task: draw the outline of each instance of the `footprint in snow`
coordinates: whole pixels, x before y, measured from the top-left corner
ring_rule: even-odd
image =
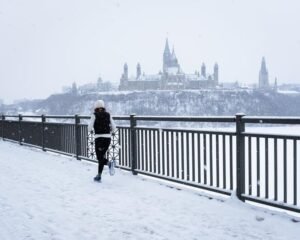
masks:
[[[264,221],[264,217],[258,216],[256,216],[256,220],[260,222],[263,221]]]

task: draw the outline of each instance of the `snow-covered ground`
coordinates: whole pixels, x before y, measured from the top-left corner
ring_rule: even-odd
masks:
[[[102,183],[96,183],[92,181],[96,170],[96,165],[91,163],[78,161],[74,159],[20,146],[0,140],[0,240],[28,240],[51,240],[128,239],[188,239],[214,240],[243,239],[299,239],[300,233],[300,223],[291,221],[292,217],[285,214],[272,212],[241,203],[234,198],[229,198],[224,201],[205,197],[197,191],[184,190],[179,191],[176,187],[170,188],[170,184],[161,183],[125,172],[118,169],[114,177],[108,176],[106,168]]]

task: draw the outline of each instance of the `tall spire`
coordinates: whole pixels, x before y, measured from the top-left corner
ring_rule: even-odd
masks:
[[[176,55],[175,52],[174,47],[173,45],[172,54],[172,58],[175,59],[176,59]]]
[[[274,91],[276,91],[276,93],[278,89],[277,76],[275,79],[274,87]]]
[[[267,71],[265,57],[262,58],[261,67],[261,72],[263,73],[267,73]]]
[[[168,41],[168,38],[166,38],[165,48],[164,51],[164,56],[166,54],[170,55],[171,54]]]
[[[204,63],[202,63],[201,70],[201,75],[206,78],[206,67]]]
[[[214,72],[213,76],[214,74],[214,79],[218,85],[219,77],[219,68],[217,63],[215,63],[214,68]]]
[[[265,89],[269,88],[269,82],[268,71],[266,67],[266,64],[265,57],[262,58],[261,67],[259,73],[259,88]]]
[[[124,79],[128,80],[128,66],[126,62],[124,65],[124,74],[123,72],[124,75]]]
[[[165,47],[163,55],[163,71],[164,73],[167,72],[167,69],[171,62],[171,54],[168,41],[168,37],[166,40]]]
[[[136,79],[139,79],[141,75],[141,66],[139,62],[137,65],[137,70]]]

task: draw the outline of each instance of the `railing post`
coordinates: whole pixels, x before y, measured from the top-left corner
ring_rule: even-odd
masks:
[[[236,156],[237,172],[236,183],[237,189],[236,193],[238,198],[242,201],[244,201],[242,194],[245,193],[245,138],[242,134],[245,130],[245,123],[242,122],[242,118],[246,115],[242,113],[238,113],[237,115],[236,113]]]
[[[2,118],[2,128],[1,132],[2,136],[2,140],[4,140],[4,127],[5,115],[2,115],[1,120]]]
[[[135,115],[136,114],[131,114],[130,117],[130,152],[130,156],[131,170],[133,175],[137,175],[136,169],[137,163],[136,165],[137,160],[136,157],[137,159],[136,137],[136,133],[135,128],[137,124],[136,122]]]
[[[42,135],[42,150],[45,151],[45,125],[46,119],[45,115],[42,115],[41,117],[42,129],[42,133],[41,131]]]
[[[21,123],[23,119],[21,114],[19,114],[19,144],[22,145],[22,128]]]
[[[81,145],[80,128],[80,119],[78,115],[75,115],[75,131],[76,147],[76,156],[77,160],[80,160],[81,150]]]

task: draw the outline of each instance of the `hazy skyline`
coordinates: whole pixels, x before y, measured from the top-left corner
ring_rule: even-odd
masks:
[[[169,38],[170,48],[174,45],[177,57],[184,72],[192,73],[200,69],[202,62],[206,64],[208,73],[212,72],[214,63],[219,62],[220,82],[258,83],[258,75],[262,57],[266,58],[271,84],[278,78],[278,83],[300,83],[299,73],[300,33],[298,29],[300,5],[297,0],[184,0],[146,1],[130,0],[126,1],[94,0],[83,1],[75,0],[26,0],[0,0],[0,26],[1,36],[0,53],[0,98],[7,102],[17,99],[28,98],[44,98],[55,92],[60,92],[62,87],[75,82],[79,85],[96,81],[100,75],[104,81],[119,82],[124,63],[127,62],[129,69],[129,75],[135,75],[137,62],[141,63],[142,71],[148,74],[158,73],[162,68],[162,55],[166,38]]]

